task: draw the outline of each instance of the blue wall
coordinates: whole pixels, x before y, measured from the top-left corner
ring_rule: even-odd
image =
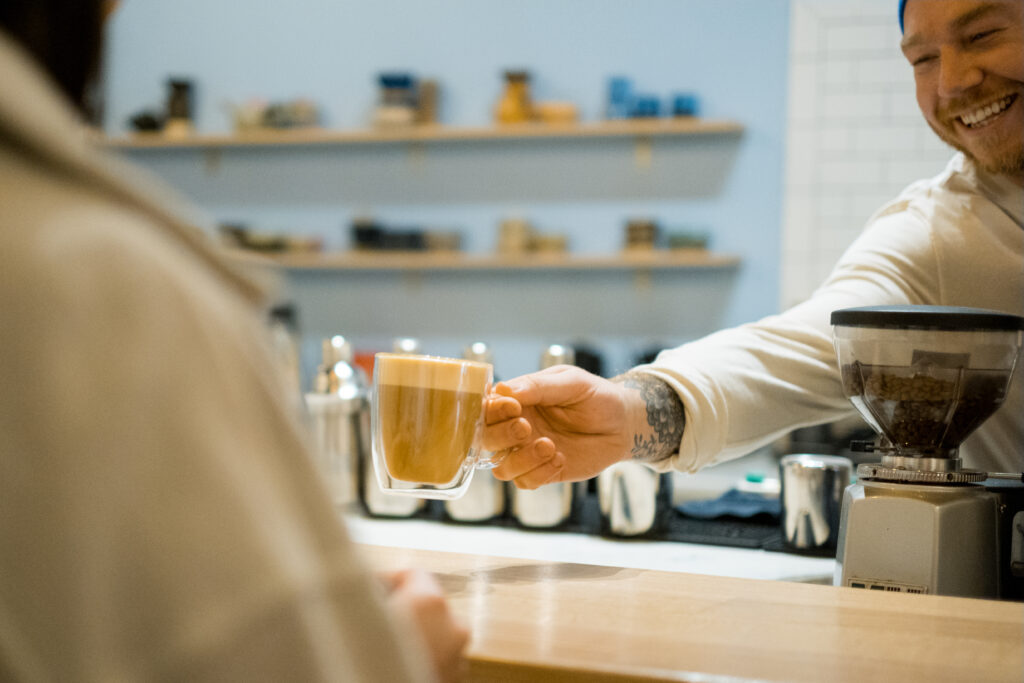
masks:
[[[331,247],[345,247],[350,218],[369,213],[387,224],[461,229],[469,251],[493,250],[500,218],[524,216],[545,232],[567,232],[574,253],[608,253],[621,247],[624,221],[633,216],[652,216],[667,227],[694,227],[710,231],[714,250],[741,255],[744,264],[736,271],[656,273],[650,283],[638,283],[629,273],[449,274],[413,278],[391,273],[357,275],[301,274],[289,278],[289,295],[301,305],[304,332],[310,337],[343,332],[363,348],[379,348],[395,335],[420,336],[431,353],[456,354],[466,342],[480,338],[495,345],[497,373],[507,376],[532,370],[545,343],[584,340],[607,354],[609,374],[627,368],[640,348],[682,342],[718,328],[758,317],[777,310],[787,64],[788,0],[645,0],[635,3],[607,0],[436,0],[432,2],[297,0],[290,3],[133,0],[123,4],[111,22],[107,70],[107,131],[118,134],[131,113],[162,103],[167,75],[186,75],[198,82],[197,123],[202,133],[231,130],[225,104],[259,96],[271,100],[306,96],[322,105],[324,125],[341,128],[366,127],[376,98],[375,76],[380,70],[401,69],[442,82],[442,122],[455,125],[485,125],[502,87],[501,71],[512,66],[531,70],[534,99],[576,102],[584,120],[600,119],[608,75],[629,75],[637,88],[666,97],[674,91],[697,91],[703,117],[738,120],[747,128],[741,137],[656,140],[651,168],[637,168],[630,140],[431,144],[421,156],[401,145],[354,148],[267,149],[226,152],[212,167],[198,151],[131,152],[132,158],[157,172],[222,221],[243,221],[255,228],[320,234]]]

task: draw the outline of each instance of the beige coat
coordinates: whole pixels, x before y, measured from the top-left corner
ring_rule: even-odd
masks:
[[[222,680],[382,681],[423,680],[424,651],[408,624],[394,624],[386,615],[379,586],[357,557],[313,468],[296,418],[298,402],[278,376],[264,334],[258,290],[221,261],[175,198],[98,152],[57,91],[8,39],[0,33],[0,404],[0,679],[25,681]]]

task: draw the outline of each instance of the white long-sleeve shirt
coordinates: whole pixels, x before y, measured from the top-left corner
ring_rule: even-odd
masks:
[[[94,149],[65,102],[21,51],[0,34],[0,358],[0,681],[430,681],[427,653],[417,631],[386,610],[382,589],[349,540],[312,465],[298,418],[298,395],[289,397],[267,342],[256,291],[198,237],[172,196],[140,182]]]
[[[872,217],[864,231],[839,261],[829,278],[807,301],[787,311],[662,352],[652,364],[639,368],[668,382],[682,398],[686,423],[679,451],[669,462],[674,468],[692,472],[704,466],[746,454],[795,428],[839,420],[855,411],[842,392],[829,320],[833,310],[857,306],[907,304],[976,307],[1024,316],[1024,190],[1006,178],[981,172],[963,154],[957,154],[938,177],[914,183]],[[1024,465],[1024,369],[1019,363],[1005,404],[964,443],[959,452],[965,466],[990,471],[1022,471]]]

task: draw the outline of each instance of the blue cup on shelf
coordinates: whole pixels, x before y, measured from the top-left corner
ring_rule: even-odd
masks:
[[[644,95],[633,98],[631,116],[634,118],[656,118],[660,116],[661,110],[661,103],[657,96]]]
[[[672,115],[676,117],[684,117],[697,116],[698,112],[698,98],[695,94],[689,93],[679,93],[674,96],[672,102]]]
[[[611,119],[624,119],[629,117],[630,111],[632,92],[632,84],[630,79],[623,77],[611,77],[608,82],[608,98],[606,110],[606,118]]]

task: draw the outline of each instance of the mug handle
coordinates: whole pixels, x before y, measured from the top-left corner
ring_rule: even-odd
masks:
[[[479,450],[473,466],[477,469],[486,470],[494,469],[502,463],[509,453],[511,449],[505,449],[496,452]]]

